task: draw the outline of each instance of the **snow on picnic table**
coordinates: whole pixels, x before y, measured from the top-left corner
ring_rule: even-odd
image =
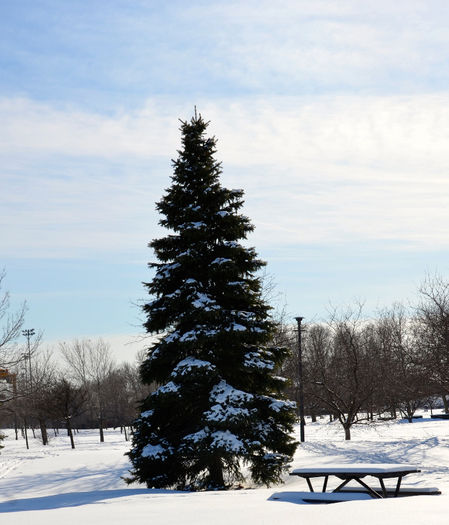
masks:
[[[374,466],[372,463],[352,463],[350,464],[333,464],[332,466],[320,467],[316,467],[312,466],[308,467],[302,467],[298,469],[294,469],[291,473],[298,474],[302,474],[306,473],[315,474],[321,473],[326,474],[347,474],[345,473],[356,474],[358,473],[367,475],[374,474],[388,474],[400,472],[403,473],[410,472],[408,473],[416,472],[416,467],[411,465],[388,463],[381,464],[377,462]]]
[[[449,505],[449,421],[424,419],[413,423],[387,422],[354,428],[352,441],[344,441],[341,427],[324,419],[317,423],[308,423],[306,427],[306,443],[299,446],[291,469],[307,466],[328,467],[337,464],[366,463],[406,464],[418,467],[422,471],[404,477],[404,485],[416,487],[438,487],[442,492],[442,496],[420,496],[383,500],[358,500],[330,505],[301,504],[299,493],[309,491],[304,479],[286,476],[284,484],[268,488],[248,487],[240,490],[194,493],[148,489],[141,485],[126,485],[121,477],[126,476],[129,466],[125,453],[131,445],[118,430],[107,430],[104,444],[99,444],[97,432],[92,430],[81,431],[75,437],[77,448],[72,451],[67,437],[62,435],[52,439],[48,447],[43,447],[37,439],[30,439],[30,451],[26,451],[24,440],[14,441],[14,431],[6,431],[8,437],[0,454],[0,520],[2,525],[23,524],[44,525],[81,523],[85,525],[104,523],[121,525],[140,521],[154,525],[204,525],[296,524],[332,525],[376,525],[380,522],[397,525],[447,525]]]

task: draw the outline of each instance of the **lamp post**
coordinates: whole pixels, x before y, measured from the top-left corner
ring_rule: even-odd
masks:
[[[302,352],[301,329],[301,323],[304,318],[302,317],[296,317],[295,319],[298,325],[298,370],[299,392],[299,405],[300,427],[300,441],[303,442],[305,441],[305,426],[304,403],[304,397],[303,374]]]
[[[29,390],[31,394],[32,388],[32,379],[31,356],[31,350],[30,339],[35,333],[35,329],[27,329],[22,331],[22,335],[27,338],[27,354],[23,355],[26,361],[28,358],[29,372]],[[26,448],[29,449],[29,446],[27,430],[27,418],[24,414],[24,431],[26,443]],[[25,368],[25,376],[26,374],[26,366]]]
[[[30,338],[35,335],[35,330],[33,329],[27,329],[22,331],[22,335],[26,337],[27,339],[27,356],[29,368],[29,380],[30,392],[32,389],[32,378],[31,357],[31,353]]]

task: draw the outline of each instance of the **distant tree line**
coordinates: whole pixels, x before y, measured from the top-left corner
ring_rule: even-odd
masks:
[[[342,312],[333,311],[328,322],[309,324],[302,335],[303,382],[305,393],[304,411],[314,419],[320,415],[327,414],[340,421],[345,433],[345,438],[350,439],[353,424],[363,421],[402,417],[412,422],[417,409],[426,408],[432,409],[438,398],[442,399],[446,414],[449,410],[447,397],[449,393],[449,282],[438,276],[426,279],[420,289],[418,303],[407,308],[398,304],[387,310],[380,311],[376,319],[366,319],[361,304]],[[280,372],[290,379],[288,390],[289,397],[299,402],[298,354],[297,335],[293,328],[280,320],[276,343],[288,345],[293,351]]]
[[[373,319],[366,319],[362,305],[357,304],[345,311],[334,311],[327,322],[306,324],[302,336],[303,382],[305,391],[305,413],[313,419],[325,415],[341,423],[346,439],[350,439],[352,426],[357,423],[401,417],[412,421],[417,410],[423,408],[433,409],[437,402],[443,402],[445,413],[449,412],[449,282],[439,275],[425,280],[420,289],[417,303],[408,307],[398,304],[383,310]],[[17,312],[9,313],[9,295],[4,291],[0,296],[0,428],[14,428],[16,438],[37,437],[45,444],[61,428],[66,429],[74,448],[74,432],[81,428],[98,428],[100,442],[104,440],[104,428],[121,427],[126,440],[139,410],[140,403],[156,385],[147,386],[141,382],[140,364],[145,356],[139,356],[134,363],[115,364],[108,344],[101,340],[77,340],[59,345],[64,365],[57,365],[51,353],[38,350],[42,338],[37,334],[28,354],[16,341],[23,327],[25,306],[21,306]],[[287,394],[290,399],[299,402],[298,356],[297,331],[287,322],[283,313],[278,322],[273,344],[290,347],[291,352],[279,373],[289,379]],[[3,278],[0,274],[0,293]]]
[[[137,415],[139,402],[147,396],[150,388],[142,384],[140,380],[138,359],[133,363],[122,363],[118,365],[114,362],[109,345],[101,339],[93,340],[84,339],[61,344],[59,349],[63,359],[63,365],[58,365],[50,352],[40,352],[35,344],[29,357],[24,353],[17,352],[17,358],[6,367],[0,362],[0,370],[4,371],[1,383],[2,391],[0,398],[0,428],[14,428],[16,440],[23,436],[28,448],[28,440],[32,437],[41,439],[46,446],[51,436],[59,433],[59,429],[64,428],[70,438],[71,446],[75,448],[74,433],[80,428],[97,428],[99,432],[99,441],[104,442],[104,429],[110,427],[121,428],[125,439],[129,439],[130,428]]]

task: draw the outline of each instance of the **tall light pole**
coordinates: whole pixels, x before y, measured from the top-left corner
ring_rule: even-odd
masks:
[[[31,350],[30,339],[35,333],[35,329],[27,329],[22,331],[22,335],[27,338],[27,354],[24,355],[25,359],[28,359],[29,371],[29,391],[32,392],[32,380],[31,357]],[[27,430],[27,418],[25,412],[24,417],[24,431],[26,443],[26,448],[29,449],[29,446]],[[25,371],[26,373],[26,366]]]
[[[22,331],[22,335],[26,337],[27,339],[27,348],[28,356],[27,354],[29,369],[29,380],[30,392],[32,389],[32,378],[31,357],[31,351],[30,338],[35,335],[35,330],[33,329],[27,329]]]
[[[300,427],[300,441],[303,442],[305,441],[305,426],[304,403],[304,396],[303,373],[302,352],[301,329],[301,323],[304,318],[302,317],[296,317],[295,319],[298,325],[298,370],[299,392],[299,405]]]

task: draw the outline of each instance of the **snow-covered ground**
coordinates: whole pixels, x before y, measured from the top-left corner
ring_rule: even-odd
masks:
[[[294,493],[308,491],[306,481],[296,477],[287,477],[285,484],[269,488],[248,488],[222,492],[190,493],[147,489],[137,485],[127,486],[121,478],[126,475],[129,467],[125,453],[130,445],[118,431],[107,430],[104,444],[99,444],[96,431],[82,431],[76,435],[77,449],[71,450],[67,436],[52,438],[49,446],[43,447],[38,440],[30,439],[30,451],[26,451],[24,440],[14,441],[14,431],[6,431],[5,447],[0,453],[0,521],[2,525],[100,524],[148,523],[153,525],[178,524],[246,525],[255,524],[360,525],[388,524],[403,525],[448,525],[449,519],[449,420],[432,420],[424,418],[411,424],[399,422],[354,427],[352,442],[345,442],[339,424],[330,424],[323,420],[316,424],[308,423],[306,427],[306,443],[299,447],[292,468],[348,463],[401,463],[418,466],[423,472],[405,477],[403,484],[410,486],[439,487],[442,496],[418,496],[385,500],[353,501],[329,505],[299,504]]]

